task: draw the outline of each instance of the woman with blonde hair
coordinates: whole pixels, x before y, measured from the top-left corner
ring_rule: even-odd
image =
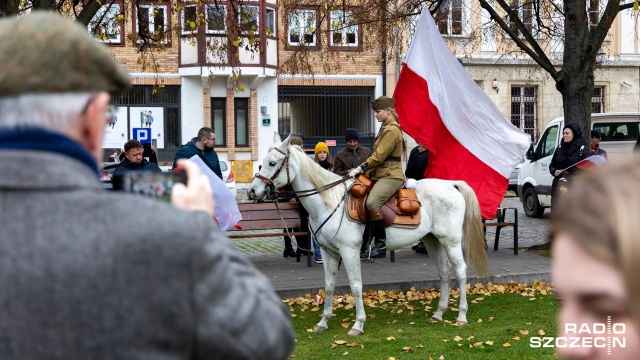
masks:
[[[559,316],[559,339],[579,338],[578,347],[558,346],[557,351],[562,357],[587,359],[604,358],[635,359],[640,351],[640,282],[637,277],[640,272],[640,242],[637,238],[640,233],[640,193],[637,188],[640,181],[640,159],[633,159],[611,167],[603,166],[599,172],[587,173],[575,178],[571,188],[559,198],[557,208],[552,214],[552,275],[555,290],[562,300],[562,307]],[[612,333],[598,334],[592,330],[598,327],[607,326],[612,329]],[[591,331],[580,331],[587,328]]]

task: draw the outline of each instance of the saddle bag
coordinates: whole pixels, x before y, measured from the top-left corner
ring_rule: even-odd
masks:
[[[373,186],[373,182],[363,174],[360,174],[356,179],[356,180],[351,188],[351,194],[354,196],[359,198],[365,194],[370,192]]]
[[[396,206],[400,212],[409,215],[415,214],[420,210],[421,204],[418,199],[415,190],[411,189],[402,188],[397,191],[396,196]]]

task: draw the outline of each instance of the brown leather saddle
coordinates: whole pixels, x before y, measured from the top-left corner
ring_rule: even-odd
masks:
[[[418,227],[421,221],[421,211],[419,211],[421,206],[413,189],[399,189],[381,208],[384,221],[385,227],[391,226],[395,226],[407,228],[414,228]],[[369,223],[369,218],[366,208],[366,203],[369,193],[365,193],[363,196],[357,197],[350,193],[347,200],[349,209],[348,213],[351,221],[358,222]],[[413,204],[414,209],[417,205],[418,211],[414,213],[403,212],[398,205],[398,201],[411,202],[418,202]]]

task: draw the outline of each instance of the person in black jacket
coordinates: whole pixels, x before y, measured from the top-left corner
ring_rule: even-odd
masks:
[[[137,171],[144,171],[163,172],[155,163],[152,163],[143,158],[143,146],[138,140],[129,140],[124,146],[125,159],[118,165],[113,174],[114,177],[128,172]]]
[[[565,178],[569,183],[571,178],[578,169],[571,166],[582,160],[590,155],[590,149],[587,149],[587,144],[586,140],[582,135],[579,125],[572,123],[564,126],[563,131],[563,136],[562,141],[555,151],[548,169],[554,178],[552,185],[551,193],[552,199],[551,204],[553,209],[556,197],[559,178]]]
[[[405,172],[405,176],[408,178],[412,178],[416,180],[420,180],[425,178],[424,174],[428,164],[428,153],[427,149],[423,146],[419,144],[411,150],[407,165]]]

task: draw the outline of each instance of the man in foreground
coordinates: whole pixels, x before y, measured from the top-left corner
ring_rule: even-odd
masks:
[[[180,162],[188,174],[188,185],[175,185],[172,196],[173,206],[155,200],[123,193],[102,191],[98,179],[97,162],[102,156],[102,141],[110,92],[115,93],[125,90],[130,84],[129,76],[104,47],[89,36],[86,28],[53,14],[35,12],[18,18],[5,18],[0,21],[0,165],[0,217],[2,224],[0,237],[0,359],[286,359],[293,345],[293,335],[288,314],[268,281],[245,256],[237,252],[212,221],[213,202],[208,181],[189,161]],[[108,225],[103,219],[106,213],[112,218]]]

